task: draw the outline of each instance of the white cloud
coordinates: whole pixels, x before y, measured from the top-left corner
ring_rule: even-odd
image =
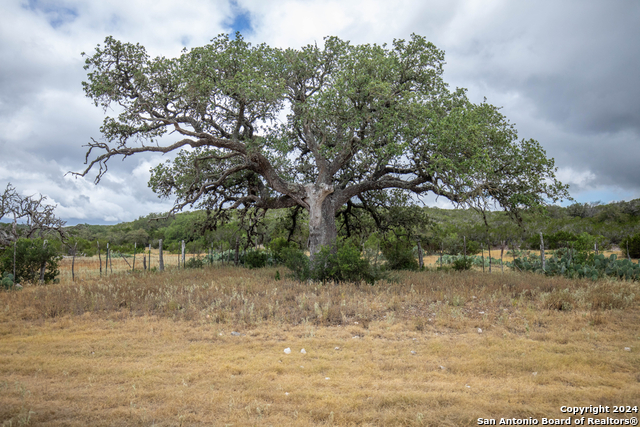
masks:
[[[556,176],[563,184],[567,184],[571,186],[575,186],[579,188],[583,188],[591,186],[596,180],[596,175],[592,172],[588,170],[577,171],[570,167],[563,167],[558,169]]]
[[[11,182],[23,194],[43,193],[59,204],[57,213],[66,219],[93,221],[122,221],[171,208],[171,201],[159,200],[147,186],[150,168],[172,156],[137,156],[121,162],[116,158],[109,163],[109,173],[99,185],[93,185],[90,177],[75,179],[63,174],[82,169],[86,149],[82,145],[97,137],[104,113],[85,98],[80,84],[86,77],[80,52],[91,54],[107,35],[145,46],[150,55],[178,56],[182,47],[200,46],[226,30],[238,10],[249,13],[253,31],[245,36],[252,42],[295,48],[315,42],[322,46],[324,36],[336,35],[353,43],[389,43],[395,38],[408,38],[412,32],[422,35],[447,52],[444,78],[454,86],[468,87],[470,99],[478,103],[485,95],[491,103],[504,107],[503,113],[517,124],[521,137],[538,139],[559,167],[558,177],[580,195],[590,191],[608,192],[612,199],[618,195],[640,197],[640,143],[640,84],[636,76],[640,63],[639,5],[632,2],[607,3],[590,1],[562,3],[546,1],[533,3],[498,0],[417,1],[349,0],[238,0],[236,8],[226,0],[195,0],[181,3],[146,0],[116,0],[92,3],[83,0],[5,0],[0,7],[0,117],[4,126],[0,138],[0,181]],[[428,196],[428,205],[451,205],[445,199]]]

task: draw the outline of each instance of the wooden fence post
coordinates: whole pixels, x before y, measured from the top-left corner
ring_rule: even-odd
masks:
[[[109,265],[110,274],[113,274],[112,259],[112,254],[110,248],[108,250],[108,257],[107,257]],[[106,268],[106,263],[105,265],[105,270]]]
[[[420,240],[418,239],[417,243],[419,260],[419,268],[423,270],[424,266],[423,254]],[[364,248],[364,244],[363,242],[363,246]]]
[[[162,239],[159,239],[159,270],[162,271],[164,270],[163,254]]]
[[[465,265],[466,267],[466,254],[467,256],[466,249],[466,236],[463,236],[463,249]]]
[[[17,241],[14,241],[13,261],[13,280],[14,284],[15,284],[17,280],[16,275],[16,247]]]
[[[546,263],[544,247],[543,235],[541,231],[540,233],[540,237],[541,243],[540,247],[541,253],[541,258],[542,270],[546,272],[545,268],[546,266],[545,261]]]
[[[235,254],[235,258],[234,262],[237,267],[239,263],[239,237],[236,237]]]
[[[132,272],[135,271],[135,259],[137,247],[137,242],[134,242],[134,248],[133,261]]]
[[[99,260],[99,264],[100,276],[102,276],[102,264],[100,250],[99,240],[97,240],[97,244]]]
[[[182,267],[185,268],[185,244],[184,240],[182,240],[181,245],[182,264]],[[180,262],[179,263],[180,265]]]
[[[521,272],[521,269],[517,266],[516,261],[515,247],[513,243],[513,241],[511,241],[511,248],[512,252],[513,264],[518,270],[519,271]]]
[[[76,254],[77,246],[77,242],[76,242],[73,249],[72,266],[72,280],[74,283],[75,279],[74,268]]]

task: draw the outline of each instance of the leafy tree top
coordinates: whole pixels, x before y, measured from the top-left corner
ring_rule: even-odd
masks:
[[[413,34],[409,40],[396,40],[390,45],[354,45],[333,36],[325,39],[323,48],[311,44],[300,49],[276,49],[264,44],[253,46],[238,34],[234,40],[222,34],[205,46],[183,51],[179,58],[149,57],[144,47],[107,38],[85,62],[89,80],[83,83],[86,95],[105,110],[117,104],[122,112],[116,117],[106,117],[101,128],[104,141],[91,140],[87,154],[87,168],[77,175],[85,175],[97,165],[97,183],[107,170],[107,161],[113,156],[129,156],[142,152],[178,152],[176,158],[153,169],[149,186],[162,197],[176,197],[175,211],[189,205],[213,210],[222,216],[228,208],[251,208],[267,209],[300,206],[310,211],[310,227],[332,228],[321,224],[347,203],[365,205],[368,200],[386,201],[393,190],[397,195],[434,193],[460,205],[483,208],[495,202],[516,216],[519,210],[568,197],[567,187],[556,180],[554,163],[535,140],[519,140],[514,126],[492,104],[469,102],[464,89],[450,90],[442,78],[444,53],[422,37]],[[170,142],[161,137],[170,132],[178,136]]]

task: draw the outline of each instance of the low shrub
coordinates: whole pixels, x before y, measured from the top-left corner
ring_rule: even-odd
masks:
[[[16,274],[15,281],[20,283],[27,282],[35,283],[39,281],[41,268],[45,267],[44,278],[45,283],[53,282],[60,273],[58,268],[59,262],[62,258],[59,254],[59,249],[60,243],[56,241],[48,242],[42,239],[31,239],[21,238],[16,242],[15,251],[15,270]],[[14,248],[10,245],[0,256],[0,271],[5,272],[12,272],[14,260]]]
[[[269,249],[271,252],[274,265],[275,264],[285,264],[286,259],[286,255],[284,252],[286,249],[295,248],[298,246],[293,242],[289,242],[284,238],[280,237],[272,240],[269,245]]]
[[[625,257],[629,256],[635,258],[640,258],[640,233],[633,235],[622,240],[620,244],[620,248],[622,251]],[[627,250],[627,245],[628,247],[628,253]]]
[[[291,271],[294,278],[300,281],[307,280],[310,278],[310,271],[309,258],[299,249],[292,247],[289,247],[282,249],[281,254],[284,265]]]
[[[314,280],[322,281],[349,282],[359,282],[364,281],[371,284],[375,282],[376,276],[368,260],[362,257],[362,254],[359,248],[351,242],[347,242],[339,246],[336,251],[327,246],[322,247],[318,253],[314,257],[311,275]]]
[[[262,268],[267,266],[270,257],[268,253],[263,251],[257,250],[249,250],[244,255],[243,259],[245,267],[252,268]]]
[[[385,267],[389,270],[418,270],[418,263],[414,257],[413,252],[413,245],[410,241],[405,241],[398,239],[387,241],[383,243],[381,248],[383,255],[387,262]]]
[[[185,263],[185,268],[203,268],[205,262],[202,258],[198,257],[192,257],[194,258],[189,258]]]
[[[338,282],[354,282],[358,283],[363,281],[372,284],[381,279],[382,273],[371,265],[367,259],[363,257],[359,248],[351,242],[342,242],[336,249],[328,246],[323,247],[316,253],[312,262],[301,250],[289,247],[283,249],[282,254],[285,266],[291,270],[293,277],[300,281],[307,280],[315,280],[325,282],[331,281]]]
[[[0,282],[0,288],[7,289],[11,289],[14,285],[14,278],[13,274],[5,272],[2,276],[2,280]]]
[[[461,258],[457,258],[453,263],[453,269],[457,271],[461,271],[470,270],[471,268],[474,264],[474,259],[470,257],[463,257]]]

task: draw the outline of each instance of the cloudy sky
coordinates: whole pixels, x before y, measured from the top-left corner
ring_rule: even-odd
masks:
[[[143,44],[151,55],[178,56],[182,48],[202,46],[218,34],[240,31],[249,42],[297,48],[334,34],[353,43],[389,43],[395,38],[408,38],[413,32],[422,35],[446,52],[445,80],[453,87],[466,87],[471,100],[479,102],[485,97],[515,123],[521,137],[537,139],[556,163],[560,180],[569,184],[572,196],[580,202],[640,199],[640,3],[636,0],[515,1],[509,0],[339,0],[186,0],[182,2],[159,0],[3,0],[0,5],[0,123],[0,188],[11,182],[22,195],[44,194],[57,208],[57,215],[70,223],[113,223],[131,220],[152,212],[168,211],[173,201],[161,200],[147,187],[149,168],[166,159],[154,154],[109,162],[110,171],[96,187],[91,177],[76,179],[64,173],[83,170],[86,143],[93,137],[99,139],[104,112],[84,96],[80,82],[86,79],[81,52],[91,53],[109,34],[120,40]]]

